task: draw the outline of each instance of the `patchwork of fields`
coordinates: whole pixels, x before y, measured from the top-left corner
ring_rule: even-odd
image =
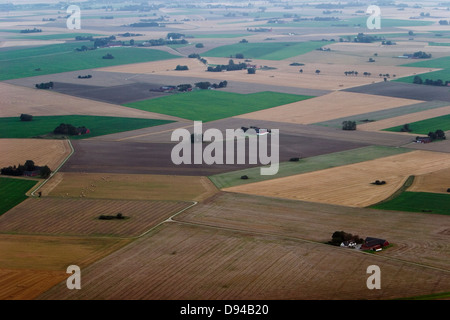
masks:
[[[414,144],[414,137],[439,129],[450,132],[450,92],[448,87],[412,84],[413,78],[450,80],[449,27],[441,23],[448,11],[443,3],[421,3],[420,7],[395,3],[382,5],[382,30],[367,30],[366,6],[357,3],[315,4],[214,5],[178,3],[176,7],[168,5],[115,3],[107,7],[95,0],[83,8],[82,30],[68,30],[61,13],[66,11],[62,4],[10,3],[0,6],[0,46],[0,167],[16,166],[30,160],[53,171],[49,179],[0,176],[0,300],[118,299],[175,300],[330,300],[449,299],[450,286],[450,221],[450,141]],[[244,127],[280,130],[278,143],[270,134],[267,150],[260,143],[257,150],[245,146],[245,164],[236,164],[237,150],[214,150],[218,158],[233,154],[234,164],[175,164],[171,157],[177,142],[170,137],[177,128],[193,133],[193,121],[203,121],[203,130],[216,129],[222,133]],[[328,245],[335,231],[345,231],[361,237],[385,238],[391,245],[376,253]],[[227,81],[226,88],[179,93],[162,87]],[[90,129],[90,134],[68,137],[51,134],[61,122]],[[382,269],[382,289],[367,290],[367,266],[376,265]],[[82,290],[67,290],[68,265],[78,265],[82,271]],[[254,75],[249,70],[208,72],[208,66],[228,65],[231,61],[256,68]],[[280,167],[275,175],[261,175],[265,150]],[[432,55],[432,59],[406,59],[400,56],[421,51]],[[356,121],[357,130],[342,130],[343,121]],[[39,90],[35,84],[53,82],[53,89]],[[19,121],[21,114],[33,115],[32,122]],[[260,156],[256,163],[248,163],[254,151]],[[399,132],[404,124],[409,124],[411,133]],[[202,142],[201,150],[212,149],[208,141]],[[273,158],[277,146],[279,159]]]

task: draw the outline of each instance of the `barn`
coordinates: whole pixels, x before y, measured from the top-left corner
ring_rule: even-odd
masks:
[[[366,238],[363,244],[360,249],[363,250],[374,250],[380,249],[389,245],[389,243],[387,240],[383,239],[376,238],[370,237],[366,237]]]

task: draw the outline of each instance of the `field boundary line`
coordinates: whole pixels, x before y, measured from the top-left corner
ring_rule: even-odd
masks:
[[[187,207],[186,207],[175,213],[165,220],[152,227],[146,231],[139,235],[134,237],[131,237],[131,239],[138,239],[144,236],[160,226],[167,222],[174,222],[176,221],[172,219],[187,210],[193,207],[199,203],[196,201],[192,201],[192,204]]]
[[[36,187],[30,194],[32,197],[36,197],[35,192],[36,192],[42,187],[51,179],[53,178],[53,177],[69,159],[74,153],[75,151],[71,142],[70,139],[67,139],[68,144],[71,150],[70,154],[66,157],[60,165],[50,174],[49,178],[48,178]]]
[[[171,221],[179,224],[197,227],[203,227],[225,231],[228,231],[242,233],[247,233],[259,236],[267,236],[276,237],[281,239],[307,243],[332,247],[331,245],[317,241],[294,237],[290,236],[286,236],[282,234],[276,233],[267,233],[258,231],[241,229],[237,229],[230,227],[226,227],[213,225],[204,223],[183,221],[177,220],[171,220]],[[347,248],[336,247],[336,249],[343,250],[348,250],[349,253],[354,254],[363,254],[378,258],[379,259],[391,260],[401,262],[407,264],[416,266],[435,270],[443,272],[450,274],[450,270],[423,264],[394,257],[376,255],[372,253],[352,250]]]
[[[165,130],[156,132],[149,133],[133,136],[123,138],[115,140],[113,141],[119,142],[131,139],[133,139],[148,136],[152,135],[159,134],[167,132],[174,131],[175,129],[169,129]],[[195,126],[193,125],[194,124],[178,128],[177,129],[188,128]]]

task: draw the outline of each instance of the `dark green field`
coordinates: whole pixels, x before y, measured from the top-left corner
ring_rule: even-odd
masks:
[[[71,124],[77,127],[85,126],[91,131],[89,134],[78,136],[71,136],[71,139],[81,139],[93,137],[138,129],[160,125],[172,122],[173,121],[147,119],[110,117],[92,116],[85,116],[73,115],[71,116],[42,116],[33,117],[33,121],[27,122],[20,121],[18,117],[10,118],[0,118],[0,138],[30,138],[38,136],[44,136],[49,134],[61,123]]]
[[[440,79],[444,81],[450,81],[450,56],[434,59],[425,59],[419,62],[402,65],[402,66],[409,67],[434,68],[439,68],[443,70],[426,73],[418,75],[422,78],[423,82],[427,79],[437,80]],[[414,76],[410,76],[408,77],[404,77],[393,81],[405,82],[408,83],[413,83]]]
[[[312,98],[311,96],[307,96],[272,92],[264,92],[249,94],[242,94],[211,90],[201,90],[187,93],[182,93],[159,98],[146,100],[125,104],[125,106],[147,111],[159,113],[196,121],[201,121],[206,122],[221,119],[291,103]]]
[[[239,43],[215,48],[203,54],[206,57],[227,57],[234,56],[239,53],[244,55],[244,58],[262,59],[269,60],[281,60],[293,57],[307,53],[327,45],[332,42],[320,41],[311,41],[309,42],[294,42],[272,43]]]
[[[450,115],[446,115],[438,117],[424,120],[408,124],[412,132],[410,133],[422,134],[426,135],[430,132],[434,132],[439,129],[445,131],[450,130]],[[400,132],[400,129],[404,126],[398,126],[386,129],[384,131]]]
[[[390,210],[412,212],[421,212],[426,213],[437,214],[450,215],[450,194],[443,194],[419,192],[404,192],[399,196],[387,202],[372,206],[375,209]]]
[[[159,50],[129,47],[105,48],[82,52],[76,52],[75,49],[85,45],[90,48],[93,43],[81,41],[77,42],[45,46],[34,48],[11,50],[0,52],[0,80],[5,80],[72,71],[95,68],[127,64],[172,59],[177,57],[166,52]],[[103,59],[101,58],[108,53],[112,54],[115,59]]]
[[[6,212],[26,199],[27,199],[26,192],[28,192],[37,182],[33,180],[29,180],[12,178],[0,177],[0,192],[2,195],[2,200],[0,203],[0,216]]]

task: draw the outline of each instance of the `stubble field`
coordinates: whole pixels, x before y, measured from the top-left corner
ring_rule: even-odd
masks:
[[[400,261],[381,259],[373,255],[356,253],[345,249],[337,249],[326,245],[273,236],[261,236],[245,232],[239,232],[171,223],[153,232],[151,237],[144,237],[85,270],[83,274],[83,290],[69,292],[64,284],[60,284],[37,298],[40,299],[180,299],[184,300],[205,299],[258,299],[385,299],[447,291],[450,279],[447,271],[429,269]],[[373,264],[378,264],[383,271],[383,282],[384,290],[368,290],[366,284],[366,268]]]
[[[36,199],[29,199],[0,217],[0,233],[14,233],[40,235],[100,236],[123,237],[138,236],[182,209],[188,207],[191,203],[181,202],[148,201],[92,200],[40,198]],[[122,220],[98,220],[100,215],[109,215],[116,216],[119,212],[126,218]]]
[[[408,176],[424,174],[450,167],[450,155],[442,153],[415,151],[410,153],[402,154],[360,163],[282,178],[223,189],[225,191],[297,200],[334,204],[352,207],[365,207],[379,202],[387,198],[402,186]],[[386,181],[386,185],[372,185],[377,180]]]
[[[64,140],[51,140],[29,139],[0,139],[0,150],[3,150],[0,154],[0,167],[12,166],[25,163],[25,161],[30,160],[34,161],[35,165],[42,166],[48,165],[51,170],[55,170],[61,163],[71,152],[68,142]]]

